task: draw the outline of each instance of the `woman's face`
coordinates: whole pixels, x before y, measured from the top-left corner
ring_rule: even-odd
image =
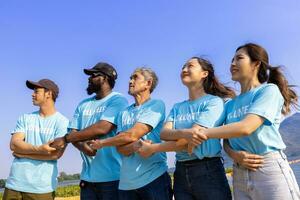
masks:
[[[246,50],[242,48],[235,53],[235,54],[232,60],[230,71],[232,76],[232,80],[235,81],[242,82],[240,81],[250,80],[255,76],[257,75],[257,71],[258,67],[256,62],[252,62]]]
[[[208,71],[204,71],[201,66],[197,59],[191,58],[193,59],[188,60],[187,62],[183,67],[181,73],[181,79],[183,84],[187,86],[189,85],[198,84],[204,79],[207,77],[208,73]]]

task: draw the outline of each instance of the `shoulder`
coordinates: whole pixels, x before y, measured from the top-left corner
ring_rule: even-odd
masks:
[[[64,115],[59,112],[57,112],[57,119],[63,121],[61,122],[66,122],[64,123],[69,122],[68,118],[64,116]]]
[[[126,98],[123,94],[117,92],[113,92],[111,97],[110,100],[112,102],[122,102],[127,104],[128,102]]]
[[[183,101],[175,103],[172,107],[172,109],[177,109],[188,104],[188,101],[186,100]]]
[[[268,84],[264,84],[256,91],[267,91],[280,92],[278,86],[272,83],[266,83]]]
[[[221,97],[213,95],[208,94],[210,95],[207,96],[207,100],[205,100],[209,103],[207,104],[213,104],[224,105],[224,101]]]
[[[95,97],[91,97],[87,98],[83,100],[79,103],[77,107],[78,107],[78,108],[83,106],[89,102],[91,102],[94,98]]]
[[[32,120],[38,117],[39,115],[39,111],[33,111],[35,112],[27,113],[23,114],[19,116],[19,120],[25,120],[23,121],[28,120]]]
[[[256,96],[260,95],[261,96],[273,96],[271,97],[277,96],[283,98],[281,93],[277,85],[276,85],[272,83],[266,83],[268,84],[264,84],[259,87],[256,92],[255,95]]]
[[[165,105],[165,104],[162,100],[158,99],[152,99],[148,102],[147,103],[149,107],[152,106],[156,106],[163,107],[164,109]]]

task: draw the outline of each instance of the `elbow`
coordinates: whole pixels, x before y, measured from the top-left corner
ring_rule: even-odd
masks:
[[[12,141],[10,144],[10,149],[11,151],[15,151],[16,149],[16,147],[14,143]]]
[[[136,137],[131,134],[121,133],[123,134],[120,134],[122,138],[123,141],[128,143],[135,142],[139,140],[140,139]]]
[[[253,131],[249,126],[245,126],[245,124],[240,130],[242,131],[240,131],[243,137],[244,136],[248,136],[252,134],[253,132]]]
[[[167,136],[163,131],[160,135],[160,139],[166,141],[168,141],[169,140]]]

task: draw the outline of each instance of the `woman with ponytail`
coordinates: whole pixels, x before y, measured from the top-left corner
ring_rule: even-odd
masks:
[[[192,57],[183,67],[181,73],[181,81],[187,87],[189,95],[188,100],[175,104],[170,112],[163,129],[161,133],[161,139],[167,142],[156,144],[152,144],[143,141],[142,146],[138,151],[142,157],[147,157],[157,152],[176,151],[176,167],[174,175],[174,194],[176,200],[223,200],[227,200],[231,199],[231,193],[225,173],[221,155],[221,144],[219,139],[211,139],[204,141],[206,138],[198,137],[197,133],[203,128],[209,128],[221,125],[224,120],[224,100],[235,96],[234,91],[220,83],[214,73],[213,65],[207,60],[197,57]],[[189,141],[190,145],[186,145]],[[193,147],[194,144],[194,149],[188,147]]]
[[[234,199],[242,200],[246,199],[259,200],[267,199],[278,200],[300,199],[299,187],[285,155],[283,151],[286,147],[279,132],[279,128],[282,115],[288,114],[293,106],[297,107],[297,96],[295,92],[288,84],[288,82],[279,67],[274,67],[270,66],[267,52],[264,48],[256,44],[249,43],[237,48],[230,70],[232,75],[232,80],[237,81],[241,87],[241,94],[227,103],[225,107],[226,112],[225,125],[221,127],[207,129],[203,129],[198,133],[200,137],[215,138],[223,138],[228,139],[224,146],[225,150],[234,161],[233,170],[233,185]]]

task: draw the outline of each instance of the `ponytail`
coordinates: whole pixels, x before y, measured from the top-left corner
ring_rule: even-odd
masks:
[[[270,83],[277,85],[284,99],[284,105],[282,111],[283,114],[286,115],[291,112],[291,106],[292,106],[297,109],[299,108],[298,103],[297,105],[298,97],[296,93],[292,88],[294,86],[289,85],[287,80],[283,74],[281,70],[281,67],[279,66],[276,67],[268,66],[269,72],[269,77],[267,82]]]
[[[198,57],[192,57],[192,59],[196,59],[201,66],[203,70],[208,71],[208,75],[203,82],[204,91],[208,94],[218,96],[224,99],[225,98],[233,98],[236,96],[234,91],[233,89],[222,84],[215,75],[213,66],[211,62],[205,59]]]
[[[248,54],[252,62],[253,61],[258,61],[261,63],[260,64],[257,76],[260,83],[266,83],[264,82],[271,83],[277,85],[284,99],[284,105],[282,110],[282,114],[286,115],[290,113],[291,111],[291,106],[296,107],[294,108],[299,109],[299,107],[297,103],[298,99],[296,92],[291,88],[295,86],[293,86],[289,85],[287,80],[283,74],[281,70],[281,67],[273,67],[269,65],[269,60],[268,55],[265,49],[259,45],[252,43],[248,43],[239,47],[238,47],[236,51],[240,49],[244,49]]]

